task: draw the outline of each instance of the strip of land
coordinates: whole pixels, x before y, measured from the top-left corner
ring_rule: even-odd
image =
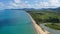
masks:
[[[44,32],[43,29],[38,25],[36,23],[32,17],[31,18],[30,14],[28,14],[30,17],[33,23],[33,24],[35,27],[38,33],[39,34],[51,34],[49,32],[45,30]]]

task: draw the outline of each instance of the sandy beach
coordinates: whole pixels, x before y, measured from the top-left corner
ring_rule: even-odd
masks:
[[[30,14],[28,14],[30,17],[36,30],[38,33],[39,34],[51,34],[49,32],[45,30],[44,32],[41,27],[38,25],[36,23],[32,17],[31,18]]]

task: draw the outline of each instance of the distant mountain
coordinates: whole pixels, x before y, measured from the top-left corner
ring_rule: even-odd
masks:
[[[60,12],[60,7],[58,8],[49,8],[44,10],[46,10],[56,12]]]
[[[28,8],[16,9],[7,9],[10,10],[27,10],[25,11],[30,10],[41,11],[47,11],[56,12],[60,12],[60,7],[56,8],[44,8],[40,9]]]
[[[4,9],[7,10],[36,10],[33,8],[21,8],[19,9]]]
[[[36,10],[33,8],[24,8],[21,10]]]

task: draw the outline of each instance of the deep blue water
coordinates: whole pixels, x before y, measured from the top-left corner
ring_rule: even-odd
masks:
[[[3,10],[1,11],[0,12],[0,34],[37,34],[37,33],[34,27],[30,18],[26,12],[22,10]]]

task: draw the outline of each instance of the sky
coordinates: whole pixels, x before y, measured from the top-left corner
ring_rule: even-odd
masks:
[[[60,0],[0,0],[0,9],[14,9],[27,8],[33,8],[37,9],[44,8],[53,8],[60,7]]]

